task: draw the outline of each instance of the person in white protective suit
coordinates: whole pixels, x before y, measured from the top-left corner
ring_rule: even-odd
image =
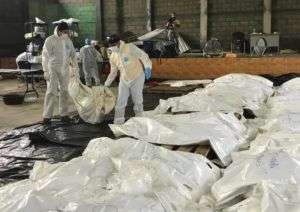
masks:
[[[25,52],[21,53],[16,59],[16,62],[18,69],[30,69],[31,67],[31,66],[30,62],[33,58],[32,54],[29,52]]]
[[[96,87],[100,85],[100,76],[99,71],[98,62],[103,62],[103,59],[100,53],[96,50],[95,45],[96,45],[96,41],[92,41],[90,42],[87,38],[86,40],[86,45],[81,48],[80,52],[80,56],[82,60],[82,66],[85,77],[85,81],[87,86],[91,87],[92,85],[92,78],[94,79]]]
[[[69,69],[70,64],[77,64],[76,54],[75,49],[71,40],[69,37],[69,27],[67,23],[63,22],[58,24],[53,35],[47,38],[43,47],[42,56],[42,62],[44,73],[44,77],[47,82],[47,89],[45,97],[44,105],[44,109],[43,116],[45,125],[46,124],[50,123],[52,116],[53,116],[56,96],[57,96],[59,90],[59,112],[61,117],[61,121],[66,122],[70,122],[69,113],[69,95],[68,91]]]
[[[115,110],[114,124],[123,124],[125,121],[125,109],[127,104],[128,98],[131,95],[134,105],[134,111],[136,116],[141,116],[143,112],[143,92],[145,77],[147,80],[151,78],[152,70],[152,63],[148,55],[143,51],[133,44],[129,43],[127,45],[124,41],[120,40],[118,36],[114,35],[107,37],[107,42],[109,46],[108,50],[111,69],[110,73],[105,83],[105,86],[110,86],[115,79],[119,70],[120,74],[120,80],[118,92],[118,97],[116,105]]]

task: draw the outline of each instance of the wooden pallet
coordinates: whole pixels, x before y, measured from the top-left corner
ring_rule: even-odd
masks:
[[[199,84],[201,85],[189,85],[181,87],[172,87],[169,85],[159,85],[152,87],[146,87],[144,90],[144,94],[161,94],[166,93],[171,94],[184,95],[193,91],[198,88],[203,88],[203,85]]]
[[[211,160],[214,159],[216,159],[216,156],[211,146],[207,145],[188,145],[184,146],[166,145],[161,145],[155,144],[158,146],[160,146],[173,151],[179,151],[192,153],[196,154],[200,154],[206,157]]]

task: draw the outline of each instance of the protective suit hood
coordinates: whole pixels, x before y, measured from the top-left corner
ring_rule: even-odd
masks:
[[[121,40],[120,43],[119,51],[118,53],[114,52],[113,51],[109,57],[111,66],[111,72],[107,79],[105,83],[106,86],[110,86],[114,79],[116,78],[118,69],[120,71],[121,79],[122,81],[128,85],[132,83],[135,80],[139,78],[142,73],[143,75],[144,69],[144,68],[148,68],[152,69],[152,63],[148,55],[136,46],[133,44],[129,43],[125,43],[125,42]]]
[[[57,25],[54,30],[54,35],[58,37],[59,37],[57,27]]]
[[[68,111],[69,105],[68,101],[69,97],[68,90],[69,67],[70,63],[75,64],[77,63],[76,52],[71,39],[64,39],[60,36],[58,36],[57,26],[54,30],[54,34],[46,39],[44,45],[42,53],[42,63],[44,72],[44,76],[48,81],[47,86],[47,90],[45,98],[44,111],[43,118],[52,118],[54,111],[55,99],[58,94],[60,98],[59,105],[59,112],[61,116],[67,116],[69,112]]]
[[[86,85],[91,86],[92,84],[92,78],[94,78],[96,86],[98,86],[100,85],[100,81],[99,70],[97,62],[101,62],[104,60],[103,59],[100,53],[96,50],[94,46],[90,45],[86,45],[80,49],[80,56],[82,60],[82,65],[85,77],[85,79]]]
[[[58,33],[57,25],[54,30],[54,36],[55,36],[61,39],[72,39],[70,37],[66,38],[62,37],[64,36],[59,36]]]

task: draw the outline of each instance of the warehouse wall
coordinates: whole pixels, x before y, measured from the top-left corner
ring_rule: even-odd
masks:
[[[178,31],[182,33],[183,38],[191,45],[195,47],[199,47],[200,19],[200,5],[199,0],[188,0],[184,1],[178,0],[154,0],[153,4],[154,14],[154,28],[163,26],[166,22],[170,15],[170,13],[175,12],[176,16],[179,20],[181,25]]]
[[[96,11],[95,0],[59,0],[55,1],[45,0],[30,0],[30,16],[33,20],[34,16],[45,17],[45,21],[53,21],[59,18],[70,17],[81,19],[80,30],[81,42],[84,37],[95,37]],[[143,35],[146,31],[146,0],[103,0],[103,22],[104,36],[113,33],[122,33],[128,31],[130,31],[138,35]],[[153,26],[154,28],[163,26],[168,18],[170,13],[174,11],[180,20],[182,26],[179,30],[191,45],[192,44],[197,47],[199,44],[199,16],[200,6],[198,0],[190,0],[186,1],[176,0],[153,0]]]
[[[118,0],[103,0],[103,12],[104,10],[103,19],[104,24],[103,28],[105,33],[103,34],[107,35],[110,33],[117,33],[120,31],[121,23],[118,24],[117,5],[118,4],[120,4],[120,0],[118,3]]]
[[[222,44],[224,49],[230,49],[231,39],[232,33],[237,31],[245,33],[247,35],[253,32],[253,28],[258,32],[262,32],[263,28],[262,24],[263,22],[263,7],[262,0],[208,0],[208,38],[216,37],[220,40]]]
[[[85,38],[95,39],[96,33],[96,27],[95,29],[96,21],[96,9],[94,0],[86,0],[82,1],[74,0],[29,0],[29,14],[30,20],[34,20],[34,17],[39,17],[48,22],[49,23],[56,21],[63,18],[75,18],[80,20],[79,31],[79,38],[75,41],[81,44],[83,43]],[[50,30],[52,34],[53,29],[53,25],[50,25]]]
[[[106,36],[113,33],[121,33],[129,31],[133,32],[136,34],[140,35],[146,32],[146,1],[136,0],[103,0],[104,22],[104,35]]]
[[[24,23],[27,18],[27,14],[28,14],[26,1],[14,0],[1,0],[0,5],[0,57],[5,56],[14,56],[21,52],[25,50],[24,39]]]
[[[82,44],[85,37],[95,38],[96,34],[96,0],[28,0],[29,5],[28,14],[25,10],[27,0],[1,0],[0,15],[0,27],[1,31],[0,40],[0,53],[5,54],[16,54],[23,50],[23,24],[29,15],[29,20],[32,20],[36,16],[40,17],[48,22],[64,18],[74,17],[81,20],[79,33],[80,37],[78,41]],[[246,34],[251,33],[254,29],[258,32],[262,32],[263,12],[263,0],[208,0],[208,38],[217,37],[222,43],[226,50],[230,49],[231,34],[236,31],[240,31]],[[140,35],[146,32],[146,0],[102,0],[103,4],[103,25],[104,35],[112,33],[121,33],[127,31],[131,31],[138,35]],[[153,28],[163,26],[170,13],[174,11],[181,23],[180,31],[185,39],[195,48],[199,48],[200,14],[200,0],[153,0]],[[281,33],[281,48],[288,48],[300,50],[300,0],[273,0],[272,9],[272,31],[276,31]]]
[[[79,36],[79,38],[81,43],[83,42],[85,38],[95,39],[96,33],[96,27],[95,29],[96,21],[96,9],[95,4],[93,0],[77,1],[64,0],[60,0],[61,3],[60,6],[59,16],[62,18],[68,18],[72,17],[80,20],[79,31],[80,38]]]
[[[124,9],[123,10],[123,27],[122,31],[130,31],[134,32],[139,35],[140,35],[146,32],[146,1],[136,0],[124,0],[122,5]],[[122,18],[121,16],[120,19]]]
[[[231,36],[233,32],[240,31],[247,35],[255,30],[257,32],[262,32],[263,28],[263,0],[208,0],[208,38],[217,37],[222,43],[225,49],[230,50]],[[174,11],[181,22],[181,26],[179,30],[187,41],[195,48],[199,48],[200,14],[200,0],[153,0],[153,24],[154,28],[162,26],[170,13]],[[288,48],[300,50],[300,0],[272,0],[272,31],[280,32],[281,36],[281,48]],[[137,34],[141,34],[146,31],[145,0],[124,0],[123,5],[125,8],[122,14],[125,19],[121,24],[117,25],[118,15],[118,10],[116,7],[119,0],[104,0],[104,17],[105,32],[133,31]]]
[[[55,4],[50,2],[52,1],[44,0],[29,0],[29,21],[34,21],[34,18],[37,17],[41,18],[43,21],[47,22],[51,22],[55,20],[57,20],[57,18],[59,15],[59,4]]]
[[[281,37],[280,41],[281,43],[281,47],[300,50],[300,1],[298,0],[273,0],[272,25],[272,30],[278,32],[280,32]]]

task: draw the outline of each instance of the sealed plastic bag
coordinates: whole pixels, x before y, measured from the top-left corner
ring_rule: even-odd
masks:
[[[264,114],[264,107],[265,103],[273,93],[273,83],[270,81],[261,77],[244,74],[229,74],[215,80],[204,88],[195,91],[184,96],[172,98],[165,100],[161,100],[159,106],[151,114],[166,113],[170,108],[172,112],[201,112],[205,111],[218,112],[233,112],[242,113],[243,109],[247,108],[253,111],[255,115],[259,115]]]
[[[68,162],[51,165],[47,163],[40,162],[35,165],[29,180],[26,180],[0,188],[0,212],[36,212],[45,211],[92,212],[96,211],[115,212],[164,212],[187,211],[195,212],[199,211],[197,203],[203,194],[208,193],[212,185],[220,176],[220,170],[203,156],[186,153],[175,152],[140,141],[128,138],[117,140],[106,138],[100,138],[90,142],[82,157],[76,158]]]
[[[300,107],[298,106],[300,103],[300,89],[298,92],[294,92],[283,95],[278,95],[271,98],[270,99],[267,103],[268,110],[267,117],[268,118],[276,118],[277,116],[289,114],[296,113],[300,114]]]
[[[144,113],[148,116],[147,114],[151,115],[156,114],[163,114],[168,112],[169,110],[174,113],[183,112],[233,112],[242,113],[242,108],[237,105],[228,104],[227,102],[220,101],[212,96],[208,95],[205,89],[200,89],[186,95],[177,97],[170,98],[166,100],[160,100],[159,104],[154,111],[146,112]]]
[[[300,85],[299,87],[300,78],[296,78],[289,81],[288,81],[278,88],[275,96],[271,97],[267,103],[268,109],[267,118],[276,118],[279,116],[284,115],[293,114],[297,113],[300,114],[300,110],[298,106],[300,103]]]
[[[263,131],[268,132],[276,132],[283,131],[281,132],[299,133],[300,131],[300,113],[286,113],[282,115],[281,115],[271,118],[265,120],[265,125],[260,127]]]
[[[224,176],[217,182],[213,185],[212,189],[212,193],[217,201],[218,203],[223,202],[227,202],[231,200],[240,195],[245,194],[250,191],[253,187],[257,185],[263,181],[270,181],[274,183],[278,182],[283,183],[295,182],[298,186],[300,182],[300,176],[299,174],[300,170],[299,155],[293,155],[284,150],[280,149],[271,150],[271,149],[256,155],[248,155],[246,154],[236,159],[229,167],[225,169]]]
[[[116,98],[112,91],[108,88],[104,86],[98,86],[90,88],[82,84],[76,74],[73,74],[70,79],[69,86],[69,93],[73,100],[80,116],[84,121],[93,124],[100,123],[104,120],[104,116],[112,111],[115,105]],[[77,70],[72,70],[72,71],[77,73]]]
[[[232,156],[233,160],[237,160],[239,158],[244,156],[245,155],[252,155],[254,156],[263,153],[263,152],[271,149],[274,150],[283,150],[289,154],[294,155],[299,155],[300,157],[300,133],[293,133],[286,131],[269,131],[271,132],[266,132],[262,134],[259,134],[255,140],[251,142],[249,150],[237,152],[233,153]]]
[[[286,212],[284,211],[292,212],[296,212],[300,211],[300,185],[292,182],[281,182],[263,181],[254,187],[253,191],[249,192],[247,199],[244,200],[234,205],[223,210],[225,212]]]
[[[292,79],[286,82],[279,87],[277,93],[279,93],[281,95],[292,94],[290,93],[298,92],[299,94],[300,90],[300,77],[298,77],[293,79]]]
[[[132,118],[123,125],[110,125],[110,127],[116,136],[126,135],[131,136],[143,141],[159,144],[176,145],[210,144],[224,165],[228,165],[231,160],[230,154],[234,151],[237,151],[241,145],[246,143],[248,130],[243,124],[242,120],[239,120],[234,114],[212,113],[203,112],[201,113],[194,113],[175,115],[158,115],[151,118],[143,117],[138,117]]]

